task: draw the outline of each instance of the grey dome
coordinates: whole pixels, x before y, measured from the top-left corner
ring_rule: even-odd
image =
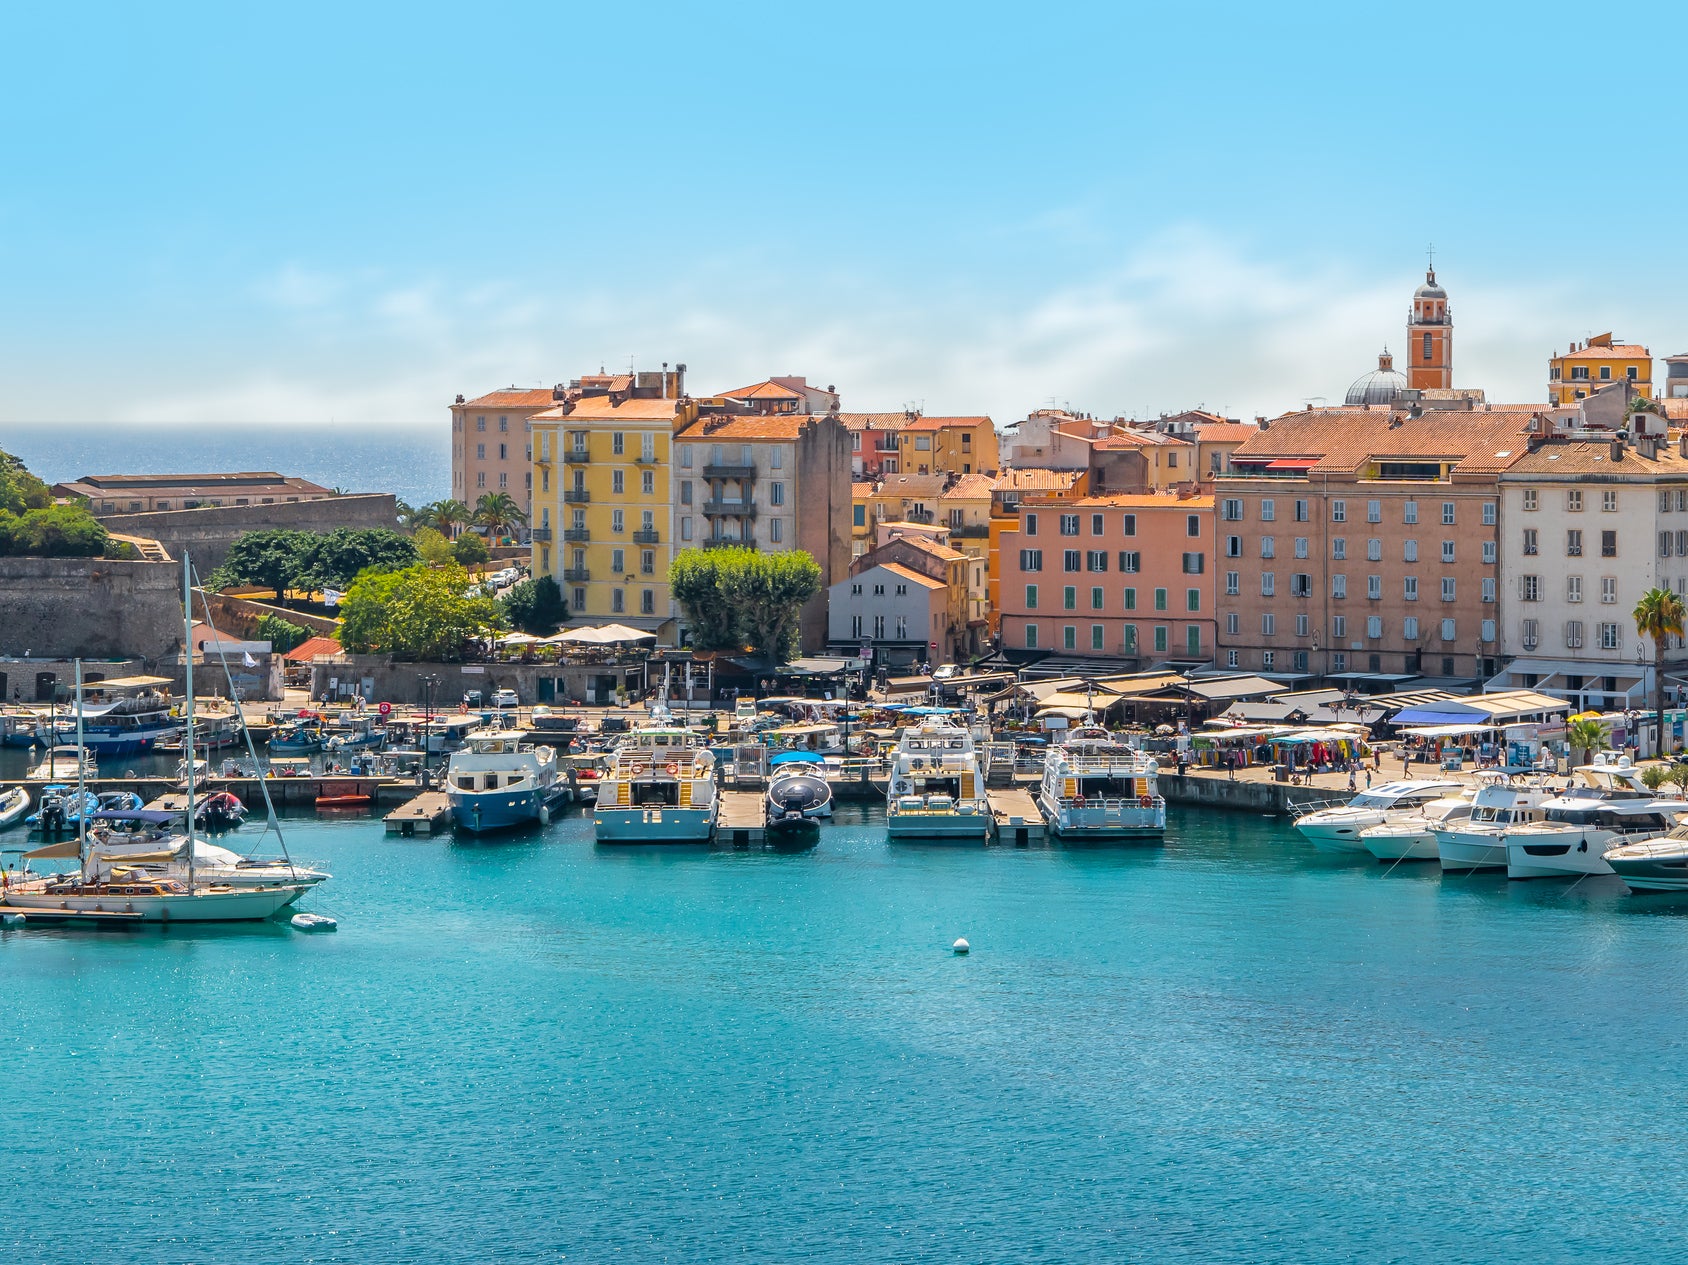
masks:
[[[1426,281],[1415,292],[1414,299],[1433,298],[1446,300],[1447,296],[1445,291],[1436,280],[1433,268],[1427,270]]]
[[[1348,389],[1344,404],[1349,406],[1394,403],[1408,388],[1408,377],[1393,369],[1391,355],[1385,350],[1379,357],[1378,368],[1360,377]]]

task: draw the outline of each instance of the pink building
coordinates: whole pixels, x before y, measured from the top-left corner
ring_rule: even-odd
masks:
[[[1214,540],[1213,497],[1171,494],[1088,496],[1074,500],[1033,499],[1022,502],[1019,527],[1000,534],[1000,644],[1004,650],[1036,650],[1143,661],[1211,662],[1216,642],[1214,579],[1209,562]]]

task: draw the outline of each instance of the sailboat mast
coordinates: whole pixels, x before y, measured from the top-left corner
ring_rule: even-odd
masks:
[[[183,595],[186,705],[186,726],[184,747],[187,761],[187,806],[186,821],[187,843],[187,881],[190,894],[193,890],[195,879],[194,796],[195,754],[194,714],[193,648],[191,632],[191,563],[184,549],[183,564]]]
[[[79,868],[86,880],[86,843],[87,837],[86,828],[87,814],[85,776],[83,753],[84,736],[83,727],[83,676],[81,659],[74,660],[76,706],[78,849]]]

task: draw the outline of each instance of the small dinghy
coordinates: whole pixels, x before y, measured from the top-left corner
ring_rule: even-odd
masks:
[[[315,913],[301,912],[292,916],[290,921],[293,928],[302,932],[331,932],[337,930],[337,921],[331,917]]]
[[[197,806],[195,816],[196,824],[208,830],[231,829],[241,824],[247,813],[242,801],[230,792],[222,791],[210,795]]]
[[[0,794],[0,829],[8,828],[20,822],[32,807],[27,791],[19,785]]]

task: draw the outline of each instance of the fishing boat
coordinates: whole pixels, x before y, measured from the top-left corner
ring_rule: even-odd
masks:
[[[811,833],[819,820],[831,816],[833,795],[823,762],[817,757],[797,752],[788,752],[772,757],[769,783],[766,795],[766,828],[770,835]]]
[[[933,720],[904,730],[892,760],[887,793],[887,837],[893,840],[922,839],[984,844],[989,841],[994,823],[985,792],[988,757],[968,729],[939,720]]]
[[[594,815],[595,836],[600,843],[697,843],[711,840],[719,811],[715,757],[696,734],[681,726],[657,723],[634,730],[615,752],[614,763],[600,780]]]
[[[31,801],[26,789],[21,786],[15,786],[0,793],[0,829],[5,829],[20,823],[28,813],[31,807]]]
[[[1159,838],[1165,834],[1166,802],[1157,792],[1159,764],[1151,756],[1116,739],[1100,727],[1085,725],[1073,728],[1065,742],[1050,746],[1036,801],[1052,835],[1059,840]]]
[[[51,782],[80,776],[97,777],[97,761],[92,752],[76,745],[50,746],[44,757],[27,772],[29,780],[47,781]]]
[[[324,741],[320,724],[314,717],[295,720],[278,725],[269,740],[268,749],[272,755],[300,755],[321,751]]]
[[[377,726],[377,717],[369,715],[350,714],[339,718],[328,727],[323,750],[329,753],[349,753],[358,751],[379,749],[384,741],[384,734]]]
[[[478,833],[532,824],[548,824],[554,811],[566,804],[570,797],[567,781],[559,776],[555,748],[522,741],[523,735],[511,730],[480,730],[470,733],[466,747],[452,754],[447,767],[446,790],[456,829]]]
[[[480,728],[482,722],[479,716],[436,716],[419,728],[420,745],[430,754],[447,754],[460,750],[466,746],[470,734]]]
[[[28,709],[8,707],[0,710],[0,746],[19,747],[32,747],[37,744],[40,718],[35,712]]]

